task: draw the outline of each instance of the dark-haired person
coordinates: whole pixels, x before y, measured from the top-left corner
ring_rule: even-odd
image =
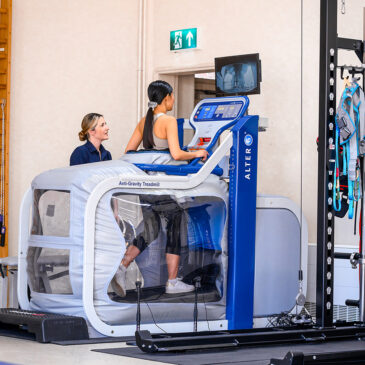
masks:
[[[112,158],[111,154],[102,146],[102,142],[109,138],[108,134],[109,128],[102,114],[95,113],[90,113],[85,115],[81,124],[81,130],[79,133],[79,137],[80,141],[87,141],[84,145],[77,147],[70,156],[70,166],[94,162],[111,160]]]
[[[148,93],[149,101],[147,115],[140,120],[131,137],[127,145],[125,152],[132,150],[136,150],[143,141],[143,148],[161,150],[169,148],[170,153],[174,160],[190,160],[196,158],[206,159],[208,154],[206,150],[200,150],[192,152],[188,152],[181,150],[179,143],[177,121],[174,117],[166,115],[166,112],[171,111],[173,107],[174,101],[173,89],[167,82],[158,80],[151,83],[148,88]]]
[[[173,107],[174,101],[173,89],[167,82],[159,80],[151,83],[148,88],[148,95],[149,101],[147,115],[140,120],[131,137],[127,145],[125,152],[132,150],[137,150],[142,141],[144,149],[150,149],[163,150],[168,148],[174,160],[190,160],[196,158],[206,159],[208,154],[206,150],[200,150],[192,152],[188,152],[181,150],[179,143],[177,121],[174,117],[166,115],[166,112],[171,111]],[[179,234],[182,214],[182,210],[175,201],[171,200],[165,205],[171,207],[163,213],[168,222],[167,227],[166,259],[168,271],[168,281],[166,284],[166,293],[171,294],[189,292],[194,290],[194,286],[184,283],[181,279],[177,277],[180,258],[180,239]],[[130,264],[149,243],[147,239],[142,237],[137,237],[136,241],[146,241],[143,247],[138,247],[133,244],[128,245],[126,252],[119,268],[112,283],[113,289],[120,295],[125,296],[125,276],[126,270]],[[148,214],[143,214],[146,219]],[[147,200],[146,204],[151,204]]]

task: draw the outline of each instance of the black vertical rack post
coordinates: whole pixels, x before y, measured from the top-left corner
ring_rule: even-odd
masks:
[[[336,43],[337,35],[337,0],[321,0],[320,17],[321,17],[320,28],[320,61],[319,70],[320,74],[319,83],[319,123],[318,158],[318,188],[317,229],[317,254],[316,317],[317,325],[321,327],[330,327],[333,322],[333,275],[334,245],[334,216],[332,200],[332,190],[334,186],[333,166],[334,154],[335,129],[336,81],[337,47]]]
[[[331,327],[333,323],[334,244],[335,218],[333,207],[334,172],[335,152],[335,124],[336,102],[337,60],[338,49],[353,50],[363,64],[364,42],[360,40],[341,38],[337,37],[337,0],[321,0],[320,15],[321,19],[320,34],[320,65],[319,96],[319,133],[318,156],[318,190],[317,229],[317,269],[316,302],[316,324],[320,327]]]

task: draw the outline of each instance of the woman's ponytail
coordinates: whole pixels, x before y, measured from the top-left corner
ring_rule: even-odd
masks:
[[[80,142],[81,141],[86,141],[87,139],[87,135],[82,129],[78,134]]]
[[[150,107],[149,108],[146,115],[143,133],[143,148],[146,149],[153,149],[154,145],[153,132],[153,109],[154,108]]]
[[[154,118],[154,114],[153,112],[155,107],[160,104],[167,95],[171,95],[173,91],[171,85],[166,82],[161,80],[158,80],[151,83],[148,88],[148,96],[150,101],[148,106],[149,106],[145,119],[145,122],[143,132],[143,149],[152,149],[155,147],[153,135]]]

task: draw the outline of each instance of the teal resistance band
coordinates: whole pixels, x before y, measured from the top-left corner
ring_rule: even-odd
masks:
[[[340,172],[339,171],[339,159],[338,154],[339,146],[338,142],[339,138],[339,131],[336,125],[335,140],[335,150],[336,158],[335,156],[334,176],[333,198],[333,206],[335,211],[340,211],[341,209],[340,186],[339,177]]]

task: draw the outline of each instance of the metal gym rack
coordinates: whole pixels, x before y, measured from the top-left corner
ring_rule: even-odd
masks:
[[[354,51],[363,65],[365,63],[364,54],[364,41],[337,37],[337,0],[321,0],[320,47],[319,114],[318,176],[318,190],[317,229],[317,270],[316,303],[316,324],[320,327],[329,327],[333,325],[333,310],[334,258],[343,259],[347,257],[341,253],[334,254],[335,217],[332,199],[332,191],[335,183],[333,174],[335,158],[335,151],[334,146],[335,134],[336,92],[337,68],[341,68],[341,78],[345,69],[353,76],[362,73],[364,87],[364,67],[340,65],[337,64],[339,50]],[[356,260],[359,262],[360,278],[360,296],[359,300],[360,322],[364,322],[364,277],[364,261],[363,228],[361,234],[361,242],[362,252],[358,253]],[[361,205],[362,225],[365,223],[362,198]],[[364,161],[361,157],[361,172],[364,177]],[[350,304],[357,304],[353,300]],[[364,191],[364,185],[361,190]]]
[[[334,222],[335,218],[332,199],[332,190],[334,186],[333,165],[334,159],[336,93],[337,70],[341,67],[341,77],[345,69],[353,74],[361,73],[364,77],[364,66],[365,60],[363,40],[341,38],[337,36],[337,0],[321,0],[320,17],[320,69],[319,92],[319,136],[318,159],[318,202],[317,225],[317,280],[316,303],[316,326],[301,326],[286,328],[252,329],[197,333],[163,334],[153,335],[147,331],[136,331],[136,343],[143,352],[174,351],[253,345],[260,346],[269,344],[296,343],[308,343],[350,339],[358,339],[365,338],[364,313],[365,309],[364,302],[365,271],[364,266],[364,245],[362,244],[362,251],[351,257],[360,263],[360,295],[359,306],[361,319],[359,323],[333,323],[333,294],[334,272],[333,267],[335,257],[340,258],[351,258],[341,253],[334,255]],[[346,66],[337,64],[339,50],[355,51],[363,66]],[[365,224],[363,203],[361,203],[362,224]],[[365,162],[361,161],[362,173]],[[356,354],[352,353],[350,357],[353,359]],[[364,242],[362,233],[360,242]],[[343,357],[348,356],[342,351]]]

